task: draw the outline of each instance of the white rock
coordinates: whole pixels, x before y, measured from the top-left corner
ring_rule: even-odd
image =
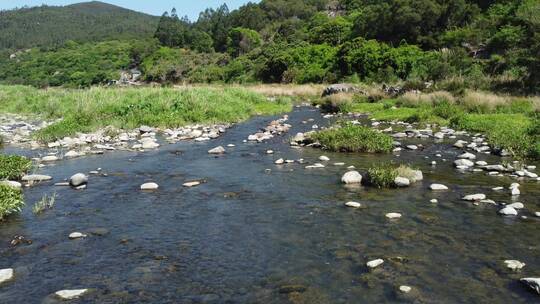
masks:
[[[58,157],[53,155],[49,155],[44,157],[41,159],[41,161],[46,162],[53,162],[58,160]]]
[[[532,289],[537,293],[540,294],[540,278],[535,278],[529,277],[531,278],[524,278],[520,279],[521,282],[525,284]]]
[[[272,150],[268,150],[267,149],[266,154],[272,154],[275,152]]]
[[[159,187],[160,186],[156,183],[152,183],[153,182],[149,183],[145,183],[140,186],[140,189],[143,190],[157,190]]]
[[[504,187],[495,187],[491,189],[494,191],[499,191],[504,190]]]
[[[373,260],[366,263],[366,266],[370,268],[375,268],[379,266],[384,263],[384,260],[382,259],[375,259],[377,260]]]
[[[487,162],[483,161],[477,161],[475,164],[478,166],[487,166],[488,164]]]
[[[160,145],[156,142],[152,140],[150,142],[150,140],[148,141],[143,141],[141,146],[143,150],[144,149],[155,149],[159,147]]]
[[[199,181],[194,181],[190,182],[187,182],[182,185],[185,187],[194,187],[199,185],[202,183]]]
[[[509,269],[513,270],[513,271],[522,269],[526,264],[517,260],[505,260],[504,262]]]
[[[517,210],[522,209],[526,208],[525,207],[523,203],[519,202],[514,202],[516,203],[512,203],[505,206],[510,207],[511,207]]]
[[[472,160],[476,159],[476,155],[473,154],[468,152],[466,152],[458,156],[459,159],[465,159]]]
[[[394,180],[395,185],[398,187],[408,187],[410,184],[410,180],[406,178],[397,176]]]
[[[73,158],[78,157],[81,155],[78,152],[74,151],[69,151],[63,155],[65,156],[63,157],[68,158]]]
[[[446,190],[450,189],[446,186],[441,184],[431,184],[430,186],[430,190],[435,191],[439,191]]]
[[[355,208],[360,208],[361,206],[361,204],[357,202],[353,202],[351,201],[346,203],[345,202],[345,206]]]
[[[70,186],[77,187],[85,184],[88,182],[88,178],[85,174],[81,173],[78,173],[74,175],[69,179]]]
[[[507,216],[516,216],[518,214],[517,210],[512,207],[507,206],[500,210],[499,209],[499,214]]]
[[[61,290],[54,293],[60,298],[66,300],[70,300],[78,298],[88,292],[88,289],[77,289],[73,290]]]
[[[23,181],[32,182],[47,181],[52,179],[52,177],[50,176],[37,174],[33,174],[31,175],[27,175],[23,176],[21,180]]]
[[[225,149],[221,146],[219,146],[217,147],[212,149],[207,152],[210,154],[221,154],[225,153]]]
[[[457,167],[470,167],[474,166],[474,163],[471,161],[467,159],[459,159],[454,161],[454,165]]]
[[[418,146],[414,145],[410,145],[406,146],[407,149],[412,150],[417,150],[418,148]]]
[[[535,212],[535,216],[540,217],[540,212]]]
[[[5,269],[1,269],[0,272],[0,284],[1,284],[8,281],[12,279],[14,275],[14,273],[13,269],[9,268]]]
[[[279,159],[274,162],[274,163],[278,165],[284,164],[285,160],[282,158]]]
[[[486,195],[484,194],[471,194],[473,195],[468,195],[462,198],[463,200],[470,201],[478,201],[486,199]]]
[[[398,219],[402,217],[403,216],[399,213],[387,213],[385,216],[390,219]]]
[[[436,199],[432,199],[431,198],[430,203],[438,203],[438,200]]]
[[[328,161],[331,159],[329,157],[322,155],[324,156],[320,156],[318,159],[321,161]]]
[[[325,168],[325,166],[323,164],[319,163],[314,163],[316,164],[306,166],[305,168],[308,169],[312,169]]]
[[[337,162],[332,165],[336,166],[343,166],[346,164],[343,162]]]
[[[357,171],[348,171],[350,172],[346,172],[342,177],[341,181],[346,184],[357,184],[361,183],[362,179],[362,178],[361,174]]]
[[[399,290],[404,293],[409,293],[412,289],[411,287],[404,285],[403,285],[399,287]]]
[[[516,196],[520,195],[520,191],[518,187],[514,187],[516,188],[511,188],[511,194],[512,196]]]
[[[84,234],[79,232],[72,232],[74,233],[70,233],[69,236],[70,239],[73,239],[84,238],[88,236]]]

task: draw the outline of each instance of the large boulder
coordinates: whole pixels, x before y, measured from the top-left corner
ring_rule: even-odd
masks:
[[[73,175],[69,180],[70,185],[74,187],[79,187],[79,186],[87,184],[88,180],[88,178],[85,174],[81,173],[76,173],[78,174]]]
[[[346,172],[342,177],[341,181],[346,184],[360,184],[362,180],[362,177],[360,173],[356,171],[348,171],[350,172]]]

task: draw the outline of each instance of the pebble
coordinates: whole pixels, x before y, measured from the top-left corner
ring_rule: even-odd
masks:
[[[267,149],[266,154],[272,154],[275,152],[272,150],[268,150]]]
[[[77,289],[73,290],[61,290],[54,293],[60,298],[65,300],[69,300],[76,299],[88,292],[88,289]]]
[[[351,202],[353,201],[345,203],[345,206],[355,208],[360,208],[361,206],[361,204],[357,202]]]
[[[318,159],[321,161],[328,161],[331,159],[329,157],[322,155],[324,156],[320,156]]]
[[[517,260],[505,260],[504,262],[508,268],[514,271],[522,269],[526,264]]]
[[[430,202],[433,203],[438,203],[438,200],[436,199],[431,199]]]
[[[53,155],[48,155],[50,156],[46,156],[41,159],[41,161],[46,162],[53,162],[58,160],[58,157]]]
[[[159,187],[160,186],[156,183],[152,183],[153,182],[149,183],[146,183],[141,185],[140,188],[142,190],[157,190]]]
[[[0,272],[0,284],[1,284],[8,281],[12,279],[14,275],[14,272],[12,268],[9,268],[5,269],[1,269]]]
[[[403,285],[399,287],[399,290],[404,293],[408,293],[413,289],[409,286]]]
[[[370,268],[375,268],[379,266],[384,263],[384,260],[382,259],[377,259],[370,261],[366,263],[366,266]]]
[[[194,181],[190,182],[187,182],[182,185],[185,187],[194,187],[199,185],[202,183],[199,181]]]
[[[84,234],[79,232],[72,232],[74,233],[70,233],[69,236],[70,239],[75,239],[84,238],[88,236]]]
[[[518,210],[520,209],[524,209],[525,207],[523,203],[519,202],[514,202],[516,203],[512,203],[505,206],[510,207],[511,207]]]
[[[484,194],[474,194],[470,195],[466,195],[466,196],[462,198],[462,200],[469,201],[480,201],[486,199],[486,195]]]
[[[283,158],[281,158],[277,160],[273,163],[280,165],[280,164],[284,164],[284,162],[285,162]]]
[[[402,217],[403,216],[399,213],[387,213],[385,216],[389,219],[398,219]]]
[[[216,147],[208,151],[209,154],[222,154],[226,152],[224,148],[221,146],[217,146],[219,147]]]

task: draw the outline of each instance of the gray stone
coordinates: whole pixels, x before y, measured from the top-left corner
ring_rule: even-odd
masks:
[[[210,154],[222,154],[226,152],[224,147],[223,149],[222,145],[212,149],[207,152]]]
[[[64,300],[69,300],[76,299],[82,296],[89,291],[87,290],[89,289],[76,289],[72,290],[61,290],[54,293],[60,298]]]
[[[486,199],[486,195],[484,194],[474,194],[470,195],[467,195],[461,199],[468,201],[478,201]]]
[[[142,190],[157,190],[159,187],[160,186],[156,183],[150,182],[152,183],[146,183],[141,185],[140,188]]]
[[[430,190],[435,191],[440,191],[446,190],[450,189],[446,186],[441,184],[433,184],[431,185],[430,186]]]
[[[78,174],[73,175],[69,180],[70,185],[74,187],[79,187],[79,186],[87,184],[88,180],[88,178],[85,174],[81,173],[76,173]]]
[[[406,178],[397,176],[394,180],[394,184],[398,187],[408,187],[410,184],[410,180]]]
[[[0,272],[0,284],[1,284],[10,280],[13,279],[14,273],[13,269],[9,268],[5,269],[1,269]]]
[[[512,207],[507,206],[500,210],[499,209],[499,214],[506,216],[517,216],[518,213],[516,209]]]
[[[348,171],[350,172],[346,172],[342,177],[341,181],[346,184],[360,184],[362,180],[362,176],[361,175],[358,171]]]

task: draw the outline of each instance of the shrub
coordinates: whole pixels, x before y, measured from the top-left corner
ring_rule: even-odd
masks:
[[[0,221],[4,220],[8,216],[15,213],[20,212],[23,206],[24,206],[23,197],[21,190],[5,185],[0,185]]]
[[[16,155],[0,155],[0,179],[18,180],[29,170],[32,164],[30,160],[25,157]]]
[[[498,107],[507,106],[510,102],[509,98],[485,92],[477,91],[467,91],[461,101],[461,105],[469,111],[479,113],[489,113],[494,111]]]
[[[366,179],[366,183],[373,186],[380,188],[385,188],[394,187],[394,182],[395,178],[399,176],[396,168],[394,165],[385,163],[386,164],[378,164],[368,169]]]
[[[389,135],[383,134],[367,127],[355,125],[348,123],[344,123],[339,127],[318,132],[312,135],[312,139],[317,141],[326,148],[333,151],[354,152],[368,152],[372,153],[389,152],[393,149],[393,140]]]

